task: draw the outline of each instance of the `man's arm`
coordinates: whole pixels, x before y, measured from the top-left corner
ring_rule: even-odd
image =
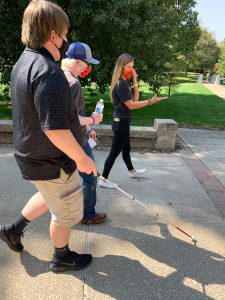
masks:
[[[96,166],[94,162],[86,155],[82,148],[78,143],[69,129],[65,129],[61,130],[50,130],[44,131],[46,135],[52,143],[69,157],[76,162],[77,167],[80,172],[83,172],[89,174],[93,172],[94,175],[97,176]]]
[[[92,117],[86,117],[78,115],[80,123],[81,126],[88,125],[94,125],[94,124],[96,125],[100,123],[101,121],[102,123],[103,115],[104,114],[100,114],[93,112],[91,116]]]

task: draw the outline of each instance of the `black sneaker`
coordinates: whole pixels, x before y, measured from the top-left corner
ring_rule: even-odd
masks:
[[[61,272],[69,270],[80,270],[87,267],[91,262],[92,260],[92,255],[90,254],[79,254],[75,252],[71,251],[70,251],[62,258],[56,258],[54,254],[53,257],[53,258],[49,267],[50,270],[54,272]]]
[[[23,236],[23,234],[19,234],[19,235],[14,233],[13,230],[13,226],[5,225],[0,225],[0,239],[7,243],[8,247],[12,250],[16,252],[21,252],[23,249],[24,248],[21,242],[21,236]]]

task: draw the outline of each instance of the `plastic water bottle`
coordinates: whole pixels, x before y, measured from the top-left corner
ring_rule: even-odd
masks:
[[[95,109],[95,112],[101,114],[103,113],[104,105],[104,101],[105,100],[101,99],[97,102]]]

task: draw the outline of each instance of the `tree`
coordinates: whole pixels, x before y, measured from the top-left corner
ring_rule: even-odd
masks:
[[[69,15],[71,26],[69,34],[69,41],[74,41],[78,40],[89,44],[93,52],[93,55],[101,61],[101,65],[95,66],[92,76],[92,80],[96,81],[102,91],[110,84],[113,67],[118,56],[122,53],[126,52],[131,54],[135,59],[135,65],[140,79],[149,82],[164,75],[166,71],[171,72],[166,66],[166,64],[176,59],[178,52],[185,54],[188,50],[188,45],[191,50],[196,39],[191,38],[191,31],[195,32],[197,26],[196,13],[192,11],[195,4],[195,0],[93,0],[55,0]],[[1,40],[7,42],[0,45],[0,73],[3,75],[5,83],[9,78],[9,72],[24,48],[20,40],[21,32],[21,23],[24,10],[29,1],[9,0],[0,0],[0,12],[2,17],[0,23],[1,28],[0,35]],[[188,30],[191,39],[185,44],[185,40],[183,37]]]
[[[221,48],[220,55],[220,60],[218,64],[218,74],[222,75],[220,76],[225,76],[225,39],[224,39],[221,45],[220,50]]]
[[[21,42],[21,26],[23,14],[24,10],[27,5],[28,1],[10,0],[6,1],[0,0],[0,41],[1,39],[0,48],[0,75],[1,83],[6,84],[5,89],[6,95],[9,88],[9,79],[12,68],[16,61],[19,57],[24,47]]]
[[[161,75],[166,71],[165,64],[173,60],[177,51],[176,44],[181,42],[184,44],[184,40],[181,39],[182,33],[189,26],[191,36],[191,28],[195,31],[195,26],[199,26],[196,20],[196,14],[192,10],[195,4],[194,0],[136,0],[113,0],[109,1],[105,0],[73,0],[69,1],[60,0],[56,1],[64,8],[69,8],[68,13],[70,17],[72,30],[71,37],[75,40],[79,40],[85,42],[90,45],[94,55],[101,61],[100,65],[95,67],[91,78],[96,81],[102,89],[106,88],[110,82],[113,69],[116,59],[121,53],[127,52],[134,56],[135,60],[135,64],[140,78],[146,82],[154,80],[156,75]],[[192,43],[196,43],[194,39],[190,39],[188,47],[192,47]],[[184,45],[178,49],[184,51]]]
[[[198,41],[200,37],[201,31],[200,26],[199,28],[198,16],[197,12],[193,11],[191,7],[190,6],[185,9],[181,9],[181,20],[179,25],[177,29],[177,40],[175,50],[177,56],[177,60],[173,63],[175,63],[175,69],[176,67],[181,67],[181,64],[183,64],[183,70],[185,70],[187,77],[187,72],[191,63],[193,52]]]
[[[197,43],[193,54],[193,58],[192,62],[195,68],[199,68],[202,70],[202,74],[205,70],[213,70],[215,63],[218,61],[219,55],[220,50],[218,45],[217,42],[213,36],[213,34],[209,32],[205,29],[201,29],[201,34],[200,38]]]

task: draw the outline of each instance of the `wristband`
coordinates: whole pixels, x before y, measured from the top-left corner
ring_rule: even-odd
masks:
[[[94,122],[90,125],[94,125],[95,123],[95,118],[91,116],[91,117],[93,121]]]
[[[134,83],[136,84],[133,84],[133,87],[138,87],[138,83]]]
[[[91,129],[85,134],[89,135],[92,131],[92,129]]]

